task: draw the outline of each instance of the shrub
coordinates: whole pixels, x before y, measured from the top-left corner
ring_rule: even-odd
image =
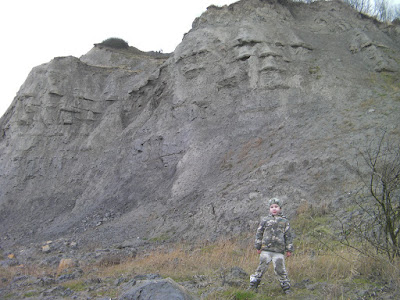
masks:
[[[342,228],[340,234],[343,243],[357,249],[362,250],[355,246],[354,241],[360,242],[363,244],[367,243],[374,247],[376,252],[386,254],[391,262],[396,257],[400,257],[400,203],[399,199],[400,193],[400,142],[392,140],[386,137],[386,131],[377,142],[372,141],[370,146],[364,151],[360,151],[361,163],[358,163],[355,169],[360,179],[360,190],[353,196],[353,200],[359,208],[358,214],[353,214],[351,218],[346,220],[339,218]]]
[[[113,48],[120,49],[124,49],[129,48],[129,44],[125,41],[124,40],[119,38],[116,38],[112,37],[114,38],[109,38],[105,40],[101,43],[99,45]]]

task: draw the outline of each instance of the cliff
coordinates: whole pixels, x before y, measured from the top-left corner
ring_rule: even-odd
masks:
[[[211,6],[198,18],[172,54],[143,53],[135,48],[115,49],[98,45],[80,58],[59,57],[32,70],[7,112],[0,120],[0,234],[3,244],[16,244],[71,236],[82,243],[108,244],[129,241],[136,243],[152,239],[213,239],[254,230],[261,214],[266,211],[265,199],[273,197],[283,197],[285,214],[294,217],[296,209],[304,200],[316,204],[324,203],[333,208],[340,206],[347,194],[356,188],[355,176],[349,167],[357,154],[356,147],[379,136],[384,127],[392,137],[400,136],[400,92],[399,73],[400,51],[400,27],[377,22],[356,12],[342,2],[290,3],[279,1],[242,0],[229,6]]]

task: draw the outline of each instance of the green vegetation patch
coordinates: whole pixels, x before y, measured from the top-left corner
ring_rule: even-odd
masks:
[[[167,241],[171,238],[170,237],[167,233],[164,233],[160,235],[150,239],[151,242],[162,242]]]
[[[14,299],[15,295],[14,293],[8,293],[10,294],[6,294],[4,297],[4,299]]]
[[[105,291],[96,292],[92,293],[91,294],[92,297],[104,297],[111,298],[113,299],[118,297],[119,293],[118,289],[114,288],[112,288]]]
[[[384,82],[387,87],[391,90],[395,91],[399,91],[400,89],[400,79],[398,75],[398,73],[388,72],[382,72],[381,75]]]
[[[254,293],[247,291],[239,291],[235,292],[233,296],[234,296],[234,299],[239,300],[254,299],[255,297]]]
[[[30,291],[26,292],[23,296],[25,298],[33,297],[41,295],[40,294],[40,292],[36,291]]]
[[[68,288],[76,292],[85,291],[88,287],[88,286],[85,282],[81,281],[71,281],[63,284],[64,287],[67,288]]]
[[[254,300],[261,299],[260,296],[253,292],[244,290],[234,289],[233,290],[232,288],[227,290],[215,293],[210,297],[207,299],[225,299],[244,300]],[[266,298],[264,294],[263,299],[269,299],[271,298]]]
[[[102,46],[118,49],[125,49],[129,48],[129,44],[125,41],[123,39],[112,37],[113,38],[109,38],[100,43],[99,45]]]

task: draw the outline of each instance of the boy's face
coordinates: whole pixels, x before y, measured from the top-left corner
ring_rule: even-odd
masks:
[[[274,215],[272,216],[278,215],[281,211],[281,209],[278,204],[272,204],[270,207],[270,214]]]

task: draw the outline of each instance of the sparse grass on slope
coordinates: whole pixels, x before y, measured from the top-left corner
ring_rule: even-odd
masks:
[[[121,292],[114,282],[122,277],[126,281],[143,274],[158,274],[165,278],[169,277],[188,288],[203,299],[213,300],[236,299],[342,299],[373,298],[374,294],[385,293],[395,297],[399,294],[400,278],[400,261],[398,260],[391,264],[383,257],[374,255],[364,256],[358,252],[324,239],[323,233],[331,229],[325,227],[329,220],[325,207],[309,207],[306,202],[297,213],[297,217],[291,224],[297,235],[295,242],[296,250],[295,254],[287,260],[287,267],[292,284],[293,295],[289,297],[283,295],[271,265],[264,277],[258,293],[246,291],[248,277],[240,279],[237,285],[228,284],[225,277],[232,268],[241,268],[248,274],[253,273],[258,264],[258,256],[253,246],[254,235],[250,233],[230,240],[223,240],[212,243],[164,245],[155,250],[139,254],[134,258],[123,260],[118,264],[93,264],[82,266],[83,276],[77,279],[65,282],[63,286],[77,292],[85,291],[92,297],[108,296],[114,298],[119,296]],[[24,266],[25,267],[0,268],[0,279],[5,278],[4,282],[10,282],[16,274],[35,275],[49,273],[49,270]],[[103,283],[102,289],[94,289],[90,286],[94,277]]]
[[[258,294],[245,291],[248,281],[244,279],[242,287],[228,287],[218,290],[222,285],[222,273],[234,267],[240,267],[250,275],[258,265],[258,256],[252,245],[252,237],[244,237],[240,239],[195,246],[185,245],[178,245],[161,248],[155,251],[140,255],[136,258],[122,264],[98,270],[98,277],[113,277],[117,278],[122,275],[134,276],[140,274],[157,273],[165,277],[170,277],[178,282],[192,281],[195,276],[204,276],[209,283],[208,287],[200,288],[198,292],[203,293],[214,288],[215,292],[210,293],[205,299],[271,299],[275,297],[284,297],[271,267],[263,279],[263,283]],[[378,286],[384,283],[397,281],[397,286],[400,286],[399,274],[400,264],[391,265],[383,259],[379,261],[369,258],[363,257],[357,252],[344,248],[336,248],[334,252],[329,250],[321,251],[317,248],[309,249],[304,244],[302,251],[287,260],[287,266],[293,287],[293,295],[301,297],[316,295],[331,298],[337,298],[348,295],[358,290],[368,289],[369,286]]]

